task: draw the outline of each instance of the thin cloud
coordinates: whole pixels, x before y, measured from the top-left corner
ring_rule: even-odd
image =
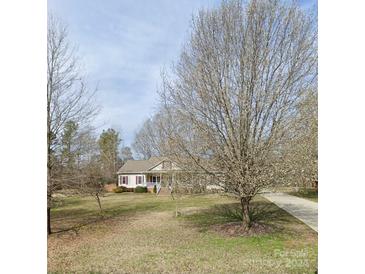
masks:
[[[132,1],[48,0],[48,8],[64,20],[69,25],[70,40],[79,46],[79,53],[87,73],[91,87],[98,85],[97,97],[102,107],[99,117],[95,122],[98,126],[102,125],[101,129],[111,127],[122,132],[125,145],[130,145],[133,141],[134,134],[146,118],[150,117],[155,111],[158,98],[156,90],[160,83],[160,71],[162,67],[169,67],[173,61],[177,60],[183,42],[187,37],[188,31],[192,14],[197,12],[202,7],[213,7],[219,5],[220,1],[216,0],[178,0]],[[310,5],[316,1],[301,1],[302,6]]]

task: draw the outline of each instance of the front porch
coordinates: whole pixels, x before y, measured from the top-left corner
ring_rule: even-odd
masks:
[[[158,186],[163,187],[167,187],[171,185],[175,182],[176,176],[174,173],[161,172],[159,173],[148,173],[144,176],[146,176],[146,184],[148,189],[153,188],[156,184],[156,188]]]

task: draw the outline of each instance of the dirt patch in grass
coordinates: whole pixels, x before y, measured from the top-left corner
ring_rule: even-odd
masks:
[[[250,228],[248,230],[243,227],[241,223],[242,222],[231,222],[229,223],[216,225],[212,226],[212,230],[216,232],[221,235],[232,237],[241,236],[253,236],[267,234],[273,231],[272,227],[271,227],[267,225],[255,222],[252,223]]]

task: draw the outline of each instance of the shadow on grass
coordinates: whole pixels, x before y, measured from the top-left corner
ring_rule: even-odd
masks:
[[[149,203],[132,203],[125,201],[114,204],[107,201],[102,202],[103,211],[100,211],[93,202],[93,200],[84,200],[81,198],[75,197],[69,197],[58,202],[60,206],[53,209],[51,213],[51,222],[53,233],[51,234],[59,234],[65,232],[72,232],[77,235],[80,229],[86,226],[93,224],[101,223],[105,221],[120,218],[131,218],[137,214],[143,212],[149,212],[161,209],[161,201],[156,200]]]
[[[99,212],[95,200],[75,197],[70,197],[62,201],[62,206],[54,209],[51,214],[52,229],[54,233],[71,232],[78,234],[80,229],[88,225],[102,223],[106,221],[121,218],[126,220],[132,218],[136,215],[142,213],[147,213],[155,211],[175,211],[175,201],[168,199],[160,199],[153,196],[133,196],[131,200],[124,200],[124,195],[108,195],[102,203],[103,211]],[[217,202],[210,197],[203,196],[201,197],[193,197],[179,201],[179,205],[182,209],[192,207],[196,207],[197,211],[183,213],[181,217],[195,226],[198,226],[203,231],[208,229],[213,225],[241,221],[241,208],[239,203],[227,203],[211,206],[207,209],[202,209],[198,207],[205,207]],[[259,199],[252,202],[251,207],[251,218],[254,222],[273,227],[275,231],[282,230],[286,223],[293,222],[293,218],[280,208],[264,199]]]
[[[133,213],[133,211],[126,209],[122,210],[116,209],[108,209],[101,211],[93,211],[78,209],[80,210],[73,210],[68,212],[69,214],[68,216],[58,217],[53,220],[53,233],[72,232],[78,235],[79,230],[84,227],[93,224],[101,223],[110,220],[115,219],[119,217],[130,218],[137,214],[138,210]]]
[[[218,205],[198,212],[190,215],[182,216],[183,218],[199,228],[201,232],[207,231],[212,226],[226,223],[242,221],[241,208],[240,203],[230,203]],[[279,232],[285,229],[287,224],[293,222],[293,217],[275,205],[266,201],[255,201],[251,203],[251,211],[250,216],[252,221],[269,227],[275,232]]]
[[[79,234],[79,230],[83,227],[87,226],[88,225],[96,223],[104,219],[101,217],[97,218],[92,220],[90,219],[82,223],[78,223],[74,225],[67,225],[67,226],[62,228],[58,226],[53,228],[54,232],[53,230],[52,234],[58,234],[62,233],[71,232],[75,233],[77,235]]]

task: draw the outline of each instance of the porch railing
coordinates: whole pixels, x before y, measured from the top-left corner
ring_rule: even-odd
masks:
[[[158,194],[160,192],[161,188],[161,183],[159,182],[146,182],[147,186],[147,187],[151,188],[155,186],[156,186],[156,193]]]
[[[148,187],[152,187],[158,183],[154,182],[146,182],[147,186]]]

